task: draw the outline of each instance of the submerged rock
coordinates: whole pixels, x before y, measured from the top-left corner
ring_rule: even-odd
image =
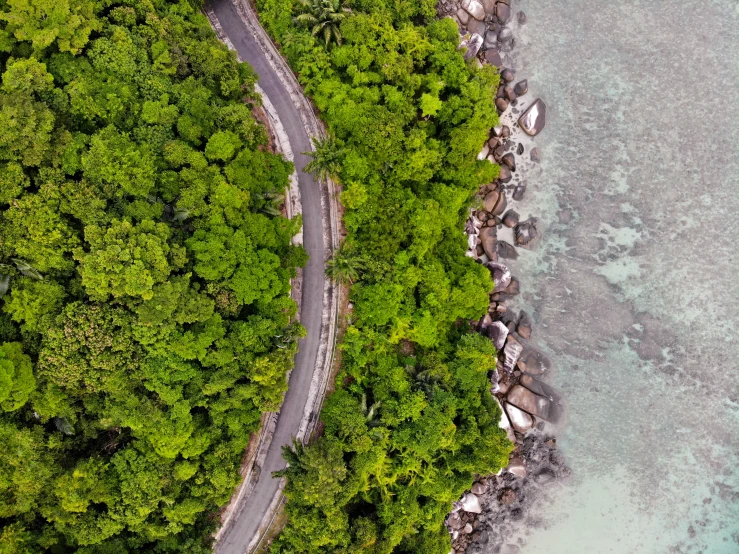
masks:
[[[501,2],[499,2],[496,7],[496,15],[499,21],[503,24],[507,23],[511,16],[511,10],[509,6]]]
[[[513,35],[512,30],[506,27],[501,30],[498,34],[498,41],[502,43],[505,43],[509,41],[513,38]]]
[[[547,356],[540,352],[532,349],[527,348],[521,356],[521,360],[525,365],[525,371],[534,375],[541,375],[551,368],[551,362]]]
[[[514,210],[508,210],[505,214],[502,219],[502,223],[506,226],[510,228],[514,227],[518,224],[519,220],[519,214]]]
[[[515,85],[514,90],[515,91],[517,95],[521,96],[527,93],[528,89],[528,84],[526,79],[520,81]]]
[[[519,224],[515,228],[515,242],[517,246],[529,246],[538,236],[536,225],[536,221],[533,218]]]
[[[516,331],[522,338],[527,339],[531,338],[532,324],[531,319],[525,311],[521,311],[518,323],[517,324]]]
[[[546,120],[546,106],[541,99],[536,99],[532,105],[527,108],[518,121],[521,128],[530,136],[535,136],[541,132],[545,126]]]
[[[515,187],[515,188],[512,195],[513,200],[519,201],[522,200],[525,194],[526,189],[526,185],[524,184],[520,184]]]
[[[499,257],[506,259],[518,259],[518,253],[512,245],[505,241],[497,241],[497,247],[496,251]]]
[[[502,64],[502,59],[497,49],[492,48],[488,48],[484,55],[486,61],[491,65],[497,67],[495,68],[500,68]]]
[[[519,11],[517,15],[519,24],[524,26],[527,22],[527,16],[525,12],[523,11]]]
[[[531,161],[535,163],[539,163],[541,160],[541,153],[538,147],[534,147],[531,151],[530,153],[530,157]]]
[[[548,398],[555,402],[559,402],[561,399],[561,394],[549,384],[538,380],[529,375],[522,375],[520,382],[521,384],[534,393]]]

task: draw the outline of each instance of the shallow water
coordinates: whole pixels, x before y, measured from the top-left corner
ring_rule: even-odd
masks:
[[[558,432],[558,444],[573,472],[570,483],[556,485],[549,498],[540,501],[512,540],[525,553],[572,554],[739,553],[739,157],[739,3],[735,0],[621,0],[537,0],[512,4],[528,13],[528,24],[516,40],[515,67],[548,106],[547,128],[536,140],[543,154],[542,171],[529,174],[525,210],[538,214],[544,237],[535,252],[525,252],[510,266],[522,280],[521,306],[535,318],[534,339],[556,362],[550,380],[569,400],[567,420]]]

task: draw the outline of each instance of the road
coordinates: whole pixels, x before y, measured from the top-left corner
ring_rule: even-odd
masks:
[[[303,272],[302,287],[301,322],[308,334],[300,342],[289,384],[289,388],[280,411],[274,435],[255,487],[238,515],[216,547],[217,554],[244,554],[278,490],[279,480],[272,478],[272,472],[285,468],[280,447],[290,444],[299,429],[308,397],[311,380],[318,356],[324,297],[325,261],[324,226],[319,186],[311,175],[301,171],[311,159],[301,153],[314,149],[301,119],[300,113],[255,39],[243,21],[231,0],[215,0],[209,4],[226,35],[239,54],[259,75],[259,84],[274,106],[289,137],[290,145],[294,154],[302,203],[303,227],[303,244],[310,258]]]

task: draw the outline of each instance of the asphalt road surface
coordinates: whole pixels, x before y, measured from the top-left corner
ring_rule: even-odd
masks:
[[[314,149],[302,122],[298,109],[294,106],[287,91],[268,62],[256,41],[243,22],[231,0],[214,0],[210,5],[225,33],[243,60],[249,63],[259,76],[259,84],[274,106],[288,135],[295,159],[302,204],[304,246],[310,257],[303,272],[301,322],[307,331],[306,337],[301,340],[289,382],[289,388],[280,411],[275,433],[255,488],[225,536],[220,540],[217,554],[244,554],[278,489],[279,480],[271,477],[272,472],[285,468],[280,447],[290,444],[300,426],[318,353],[322,318],[324,283],[324,244],[320,189],[313,177],[301,170],[311,159],[301,153]]]

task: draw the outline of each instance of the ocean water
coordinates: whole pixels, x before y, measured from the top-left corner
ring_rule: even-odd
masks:
[[[523,554],[651,554],[674,553],[739,554],[739,0],[531,0],[511,3],[515,11],[525,9],[529,23],[518,32],[513,58],[518,77],[527,77],[530,90],[548,103],[547,129],[535,139],[544,157],[539,171],[530,172],[523,210],[538,215],[543,236],[537,248],[510,264],[523,283],[519,305],[533,315],[535,341],[556,362],[549,381],[567,397],[567,417],[558,430],[558,445],[573,472],[569,482],[557,484],[535,505],[510,542],[519,545]]]

